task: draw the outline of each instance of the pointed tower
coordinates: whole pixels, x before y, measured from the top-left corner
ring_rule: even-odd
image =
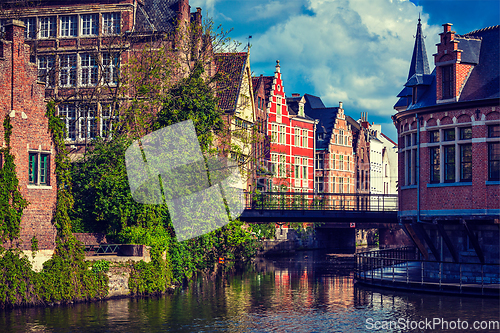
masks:
[[[394,107],[397,111],[403,111],[417,104],[419,100],[428,89],[432,82],[433,78],[431,74],[426,51],[422,29],[421,20],[419,16],[415,41],[407,82],[405,84],[405,88],[396,96],[401,98]]]
[[[416,32],[414,48],[408,77],[408,81],[414,74],[421,75],[426,74],[430,74],[430,70],[424,41],[424,37],[422,34],[421,20],[419,15],[417,27],[417,32]]]

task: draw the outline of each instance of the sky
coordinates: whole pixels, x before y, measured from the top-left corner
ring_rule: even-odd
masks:
[[[274,74],[276,60],[280,60],[281,71],[286,95],[290,97],[292,93],[309,94],[321,97],[326,106],[336,107],[342,100],[345,112],[357,120],[363,111],[368,113],[368,121],[382,125],[382,132],[394,140],[398,137],[390,116],[396,112],[393,108],[398,95],[407,79],[413,48],[417,22],[420,14],[430,68],[434,68],[433,58],[443,23],[453,23],[452,29],[459,34],[465,34],[471,31],[500,24],[500,0],[494,0],[194,0],[190,0],[191,10],[201,6],[204,18],[210,17],[216,25],[220,25],[226,30],[233,29],[228,36],[242,43],[240,51],[250,42],[250,65],[254,76]]]

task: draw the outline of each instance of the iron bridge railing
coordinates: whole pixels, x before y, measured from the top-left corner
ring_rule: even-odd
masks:
[[[418,290],[434,292],[443,292],[463,294],[470,294],[490,296],[498,296],[500,292],[500,264],[493,264],[469,263],[419,260],[415,247],[405,247],[401,248],[355,253],[356,263],[355,280],[371,285],[399,287],[410,290]]]
[[[275,192],[265,192],[255,193],[245,192],[245,209],[268,210],[327,210],[370,211],[382,212],[385,211],[398,211],[398,196],[395,194],[383,194],[319,193]]]

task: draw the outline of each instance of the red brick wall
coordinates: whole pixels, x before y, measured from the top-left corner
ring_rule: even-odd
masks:
[[[422,125],[420,137],[423,146],[420,150],[420,210],[488,209],[500,209],[500,185],[485,185],[488,178],[488,145],[486,141],[488,134],[488,124],[493,120],[500,119],[499,107],[481,107],[479,108],[461,109],[445,112],[428,113],[421,115],[425,123],[440,121],[446,117],[452,119],[456,126],[472,126],[472,181],[471,185],[460,186],[426,187],[430,180],[430,172],[429,149],[425,146],[429,141],[428,131],[438,129],[442,126],[435,126],[424,128]],[[413,189],[400,189],[400,211],[417,210],[417,188]],[[399,154],[399,185],[405,184],[404,154]],[[413,122],[414,116],[402,120],[403,125]],[[476,118],[476,110],[480,110],[479,121],[471,122],[471,117]],[[399,143],[402,148],[404,144],[400,136]],[[455,163],[461,163],[458,158]],[[397,129],[401,132],[401,126]]]
[[[37,68],[35,64],[29,62],[29,47],[24,44],[24,27],[21,22],[15,21],[17,25],[6,25],[6,39],[3,43],[3,57],[0,61],[0,114],[2,122],[6,115],[10,114],[13,128],[11,139],[11,151],[14,155],[21,194],[31,203],[24,211],[21,223],[20,249],[30,249],[32,236],[37,236],[39,249],[53,249],[55,245],[55,229],[52,223],[53,210],[55,209],[56,197],[56,180],[54,175],[55,165],[55,154],[52,138],[48,131],[48,120],[45,116],[46,109],[44,101],[44,85],[37,83]],[[50,153],[49,186],[28,186],[28,155],[30,151],[41,151]],[[0,126],[1,143],[5,145],[3,138],[4,132],[3,126]]]

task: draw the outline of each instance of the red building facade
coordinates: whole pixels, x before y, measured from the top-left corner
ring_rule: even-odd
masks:
[[[298,100],[294,97],[287,99],[285,93],[278,60],[277,62],[274,77],[260,77],[265,95],[261,103],[265,103],[265,108],[267,112],[267,131],[270,141],[270,146],[268,158],[268,168],[272,173],[270,181],[267,185],[267,190],[277,191],[312,192],[314,187],[314,152],[315,120],[306,116],[304,112],[305,100]],[[261,94],[257,94],[255,98],[262,98]],[[290,103],[296,110],[290,107]]]

